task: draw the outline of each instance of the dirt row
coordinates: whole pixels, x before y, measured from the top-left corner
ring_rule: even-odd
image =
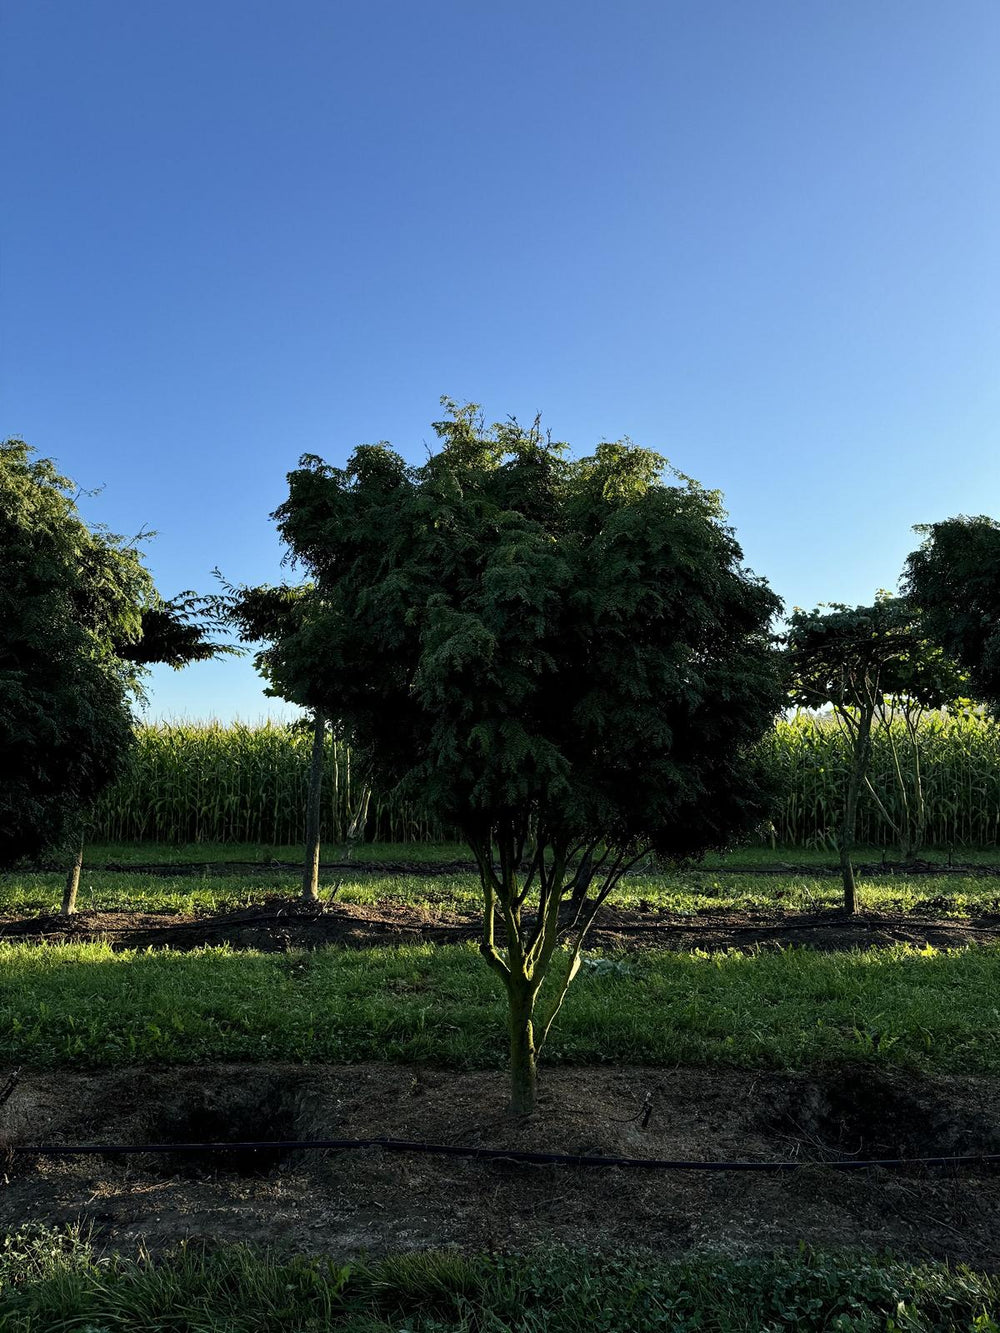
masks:
[[[810,1164],[789,1173],[643,1172],[387,1154],[377,1149],[338,1154],[94,1157],[59,1159],[8,1151],[0,1198],[0,1225],[87,1223],[102,1243],[127,1250],[141,1241],[155,1250],[185,1237],[248,1241],[338,1255],[449,1245],[514,1251],[539,1242],[561,1242],[593,1249],[631,1247],[671,1257],[694,1252],[765,1253],[801,1242],[828,1248],[852,1246],[968,1262],[993,1270],[1000,1265],[1000,1175],[990,1168],[835,1171],[820,1164],[829,1158],[933,1155],[1000,1151],[996,1082],[972,1078],[930,1079],[858,1066],[804,1075],[680,1069],[560,1068],[544,1071],[539,1112],[525,1121],[506,1117],[503,1076],[372,1064],[352,1068],[242,1065],[25,1074],[0,1114],[0,1132],[8,1143],[208,1141],[378,1136],[510,1149],[702,1160],[799,1160]]]
[[[0,940],[43,943],[106,941],[115,949],[167,948],[186,951],[211,945],[275,952],[332,945],[359,947],[427,942],[456,943],[477,938],[480,928],[478,916],[384,901],[373,907],[337,903],[312,906],[286,897],[275,897],[252,907],[206,915],[104,911],[84,911],[72,917],[0,915]],[[944,948],[1000,941],[1000,914],[982,914],[973,919],[933,919],[914,913],[897,915],[866,913],[847,918],[835,908],[816,912],[705,912],[686,919],[665,911],[605,907],[588,937],[589,947],[604,950],[676,949],[680,951],[773,948],[795,945],[829,951],[906,944]]]

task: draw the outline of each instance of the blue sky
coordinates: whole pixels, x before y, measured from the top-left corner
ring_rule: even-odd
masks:
[[[490,418],[536,413],[579,453],[626,433],[724,494],[748,561],[790,605],[869,600],[878,586],[894,586],[917,524],[960,512],[1000,514],[997,438],[1000,419],[1000,7],[995,0],[601,0],[364,0],[172,0],[5,0],[0,88],[5,139],[0,430],[26,439],[96,495],[81,501],[89,518],[122,532],[157,529],[148,557],[163,592],[211,588],[214,565],[236,582],[279,578],[279,549],[268,514],[283,499],[285,474],[304,451],[341,463],[356,443],[386,438],[414,462],[423,456],[442,393],[483,403]],[[271,708],[246,660],[154,674],[150,714],[257,718]]]

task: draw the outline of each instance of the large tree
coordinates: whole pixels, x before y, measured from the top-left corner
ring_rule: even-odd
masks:
[[[47,459],[38,459],[22,440],[0,443],[0,549],[4,575],[0,583],[0,866],[79,835],[81,817],[118,772],[132,740],[132,703],[138,693],[146,664],[165,661],[174,666],[225,651],[207,640],[198,599],[187,593],[168,603],[159,596],[136,545],[85,523],[76,506],[76,489]]]
[[[912,600],[922,608],[927,632],[969,673],[969,692],[1000,713],[1000,523],[991,518],[959,516],[914,529],[925,537],[920,547],[908,556],[902,585]]]
[[[509,1009],[512,1109],[522,1114],[535,1107],[535,1055],[580,964],[581,952],[595,914],[629,866],[650,851],[677,860],[729,842],[762,819],[765,803],[751,751],[782,705],[769,626],[781,603],[762,581],[747,572],[716,493],[668,470],[662,457],[628,443],[602,443],[590,457],[571,461],[565,446],[513,422],[486,428],[476,408],[449,405],[449,418],[434,425],[442,448],[414,469],[385,444],[359,447],[342,470],[307,456],[289,477],[289,497],[276,513],[281,534],[317,588],[317,609],[294,644],[283,638],[272,647],[274,670],[308,671],[312,703],[324,707],[385,789],[399,786],[465,835],[479,868],[484,904],[481,952],[505,988]]]

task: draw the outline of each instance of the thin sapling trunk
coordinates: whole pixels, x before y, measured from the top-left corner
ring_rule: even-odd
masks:
[[[326,719],[324,714],[317,710],[314,715],[314,723],[307,805],[305,859],[302,886],[302,898],[313,903],[319,900],[319,870],[321,846],[320,834],[322,785],[325,750]]]
[[[84,853],[84,845],[81,839],[72,863],[68,871],[65,883],[60,914],[65,917],[75,914]]]
[[[857,892],[852,857],[856,834],[858,797],[867,775],[871,746],[871,732],[875,704],[866,702],[860,710],[853,737],[852,760],[839,838],[839,855],[844,897],[844,911],[851,916],[857,912]]]
[[[362,788],[361,792],[346,831],[345,860],[352,861],[357,843],[364,836],[370,802],[371,794],[371,786],[366,783]]]

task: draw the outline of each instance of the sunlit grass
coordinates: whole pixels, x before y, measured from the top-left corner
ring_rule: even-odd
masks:
[[[778,866],[812,867],[823,868],[833,871],[839,867],[839,855],[831,840],[824,846],[768,845],[744,845],[722,853],[710,852],[705,854],[702,864],[705,868]],[[982,846],[925,846],[911,854],[911,859],[938,865],[945,869],[950,865],[1000,865],[1000,846],[993,844]],[[857,845],[851,855],[856,864],[892,866],[901,862],[901,854],[896,846]]]
[[[132,842],[127,843],[94,843],[86,846],[86,860],[95,865],[175,864],[185,866],[209,865],[230,862],[245,862],[265,868],[273,862],[303,864],[303,844],[268,844],[237,842],[197,842],[177,844],[166,842]],[[376,862],[432,864],[436,862],[471,861],[471,853],[464,843],[371,842],[354,844],[350,858],[360,864]],[[348,853],[343,843],[327,842],[322,849],[323,860],[340,863]]]
[[[87,859],[93,864],[148,864],[209,865],[221,862],[246,862],[265,867],[273,861],[302,864],[303,848],[301,843],[279,845],[239,842],[202,842],[177,844],[166,842],[133,842],[129,843],[93,843],[86,848]],[[759,846],[746,844],[724,853],[706,853],[702,868],[748,867],[788,865],[833,870],[838,866],[838,856],[833,846],[815,847],[785,846]],[[470,850],[465,843],[377,842],[356,844],[351,854],[357,863],[426,863],[472,861]],[[919,859],[946,868],[949,864],[1000,865],[1000,846],[960,847],[926,847],[915,854]],[[857,864],[890,864],[899,861],[899,852],[891,847],[863,846],[856,847],[853,858]],[[330,841],[323,846],[323,859],[333,862],[344,860],[346,846]]]
[[[186,1063],[210,1060],[285,1059],[341,1063],[375,1059],[493,1067],[505,1061],[504,1007],[496,979],[471,946],[414,946],[360,950],[326,949],[280,955],[210,949],[190,953],[114,951],[102,944],[43,946],[0,944],[0,1062],[105,1065],[151,1060]],[[940,952],[907,948],[823,954],[807,950],[706,955],[654,952],[626,958],[619,969],[583,969],[546,1047],[546,1059],[579,1062],[687,1063],[797,1068],[829,1060],[860,1059],[938,1071],[1000,1073],[1000,946]]]
[[[767,876],[705,869],[659,875],[643,874],[626,877],[610,901],[612,905],[692,918],[708,913],[836,910],[843,899],[837,876],[802,873]],[[79,910],[180,913],[208,913],[250,906],[278,895],[293,900],[301,888],[296,871],[264,870],[250,874],[220,875],[212,872],[159,876],[136,871],[111,872],[92,869],[85,864],[79,891]],[[350,870],[323,872],[320,895],[347,904],[374,906],[384,903],[458,912],[476,912],[482,904],[478,880],[473,873],[436,875],[394,874]],[[888,913],[923,911],[945,917],[1000,910],[1000,878],[942,875],[872,876],[858,881],[861,910]],[[65,876],[55,872],[15,872],[0,876],[0,913],[44,913],[58,910]]]

